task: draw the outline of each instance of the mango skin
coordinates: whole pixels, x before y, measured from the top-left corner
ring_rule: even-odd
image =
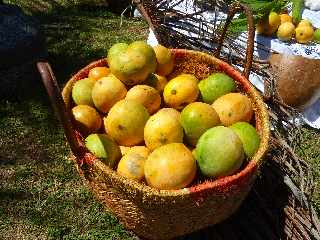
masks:
[[[180,189],[185,187],[189,185],[193,180],[196,174],[197,167],[196,166],[196,162],[190,150],[186,146],[181,143],[173,143],[164,145],[156,149],[150,154],[145,163],[144,170],[146,180],[149,186],[159,189],[166,190],[176,189]]]
[[[235,172],[239,170],[243,162],[244,158],[244,152],[243,145],[240,138],[238,136],[232,129],[222,126],[217,126],[206,131],[200,138],[197,144],[196,148],[196,152],[195,156],[199,167],[203,175],[214,178],[222,177],[234,174]]]
[[[144,133],[144,128],[146,123],[149,118],[149,114],[146,109],[142,104],[132,100],[123,99],[116,103],[110,110],[108,114],[104,119],[104,123],[105,129],[108,135],[112,137],[119,145],[126,146],[133,146],[138,144],[143,141]]]
[[[72,107],[72,112],[73,118],[75,121],[76,128],[84,135],[88,135],[92,133],[97,132],[100,128],[102,124],[102,120],[100,116],[96,110],[94,108],[87,105],[78,105],[73,108]]]
[[[187,139],[189,144],[195,146],[198,140],[203,133],[207,130],[211,128],[220,124],[220,120],[218,115],[214,109],[208,104],[200,102],[195,102],[188,105],[182,110],[181,115],[181,124],[184,130]]]
[[[171,143],[183,143],[183,129],[180,122],[180,114],[177,110],[170,108],[164,108],[159,110],[156,114],[152,115],[147,122],[144,129],[144,138],[146,146],[151,150],[153,150],[163,145]]]
[[[111,168],[114,168],[120,159],[121,157],[121,152],[119,147],[110,137],[105,134],[90,134],[85,140],[85,145],[88,150],[96,157],[98,158],[107,165]]]
[[[146,159],[145,157],[137,153],[128,151],[129,152],[122,157],[118,165],[117,169],[117,173],[120,175],[133,180],[138,181],[138,182],[143,180],[144,178],[144,167]]]
[[[100,79],[96,81],[93,87],[92,92],[92,98],[95,106],[100,112],[107,113],[115,103],[122,99],[126,97],[127,91],[125,85],[118,79],[113,75],[111,73],[109,76],[100,78]]]
[[[300,26],[295,29],[295,37],[297,42],[300,43],[307,43],[313,40],[314,34],[314,30],[312,26],[310,26],[302,25],[304,26]]]
[[[124,146],[120,146],[119,145],[122,156],[124,156],[130,149],[130,147]]]
[[[154,88],[160,92],[161,93],[163,92],[164,88],[167,83],[167,81],[166,77],[151,73],[148,77],[146,81],[143,83]]]
[[[173,70],[174,66],[174,59],[172,54],[170,50],[167,48],[159,44],[158,45],[154,47],[155,54],[156,54],[157,63],[156,73],[162,76],[166,76],[170,74]]]
[[[88,105],[94,107],[94,105],[92,97],[92,89],[95,83],[95,81],[94,79],[84,78],[86,79],[82,79],[76,82],[75,83],[72,89],[72,98],[76,105]]]
[[[224,73],[214,73],[209,76],[205,79],[201,80],[198,85],[203,102],[210,104],[211,104],[218,98],[228,93],[232,92],[236,90],[236,84],[234,80],[230,77]]]
[[[183,108],[188,104],[197,100],[199,92],[198,85],[197,87],[198,81],[198,80],[194,75],[190,74],[180,74],[180,75],[170,80],[167,84],[164,89],[163,95],[166,105],[172,108],[178,109],[179,110]]]
[[[217,99],[211,106],[215,109],[219,116],[221,123],[225,126],[229,126],[237,122],[242,121],[249,122],[251,119],[253,115],[253,108],[250,100],[247,96],[240,93],[231,93],[224,95]]]
[[[140,83],[146,80],[149,74],[155,72],[157,66],[156,55],[152,47],[143,41],[136,41],[128,45],[129,44],[124,43],[120,43],[113,45],[110,49],[108,53],[107,60],[111,72],[125,84],[129,86],[135,85]]]
[[[105,67],[95,67],[93,68],[89,71],[88,78],[95,80],[95,81],[103,77],[106,77],[110,72],[109,68]]]
[[[129,148],[129,149],[124,155],[121,159],[118,165],[117,170],[118,174],[119,174],[125,177],[138,181],[142,181],[144,178],[144,164],[150,153],[150,150],[144,146],[136,146]]]
[[[238,135],[242,142],[246,156],[250,158],[254,156],[254,155],[258,149],[260,144],[260,137],[255,128],[250,124],[246,122],[238,122],[229,127]]]
[[[144,157],[145,158],[147,158],[149,156],[150,152],[150,151],[147,147],[143,146],[134,146],[130,148],[127,153],[135,153],[140,155]]]
[[[149,114],[152,114],[156,112],[160,108],[161,102],[161,98],[159,92],[154,88],[147,85],[137,85],[133,87],[127,92],[126,99],[130,100],[134,100],[141,103],[148,110]]]

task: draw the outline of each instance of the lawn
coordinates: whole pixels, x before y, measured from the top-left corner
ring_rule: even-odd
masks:
[[[44,89],[39,81],[39,86],[32,86],[20,101],[9,101],[1,100],[0,109],[0,207],[0,239],[127,239],[136,239],[133,235],[127,232],[118,222],[114,216],[104,210],[102,205],[94,199],[92,195],[82,183],[76,172],[72,162],[68,159],[69,149],[64,140],[64,134],[55,117]],[[47,43],[49,54],[49,60],[61,85],[78,69],[95,59],[104,57],[112,44],[121,41],[128,42],[145,38],[147,30],[145,22],[135,19],[124,19],[120,29],[120,18],[103,8],[95,8],[88,10],[87,7],[66,5],[67,1],[61,1],[55,5],[45,4],[52,1],[44,1],[40,8],[39,1],[7,1],[22,6],[24,10],[38,18],[47,37]],[[33,7],[27,2],[33,2]]]
[[[137,239],[132,234],[126,231],[113,215],[106,211],[100,203],[95,200],[90,192],[82,183],[76,172],[72,162],[68,159],[69,149],[64,140],[63,132],[52,110],[44,89],[40,83],[25,90],[27,95],[18,101],[0,100],[0,200],[0,239],[128,239]],[[46,35],[50,62],[59,82],[62,86],[75,71],[93,60],[106,56],[108,48],[113,44],[120,41],[128,42],[140,39],[145,39],[147,31],[146,23],[138,19],[124,18],[122,27],[120,27],[120,17],[111,13],[106,8],[83,5],[81,0],[6,0],[5,2],[19,5],[29,14],[38,18]],[[320,178],[319,170],[320,166],[320,132],[305,128],[303,138],[305,143],[302,148],[314,165],[316,179],[319,184]],[[314,202],[319,213],[320,207],[320,198],[317,192]]]

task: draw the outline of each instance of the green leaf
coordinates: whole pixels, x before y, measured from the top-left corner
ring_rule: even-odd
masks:
[[[252,11],[254,18],[255,25],[260,19],[267,17],[271,11],[279,12],[282,10],[284,10],[288,2],[288,0],[271,0],[273,1],[267,0],[240,0],[240,3],[244,4],[250,7]],[[232,21],[228,30],[228,34],[236,35],[239,34],[247,29],[247,20],[245,14],[240,14],[238,18]]]

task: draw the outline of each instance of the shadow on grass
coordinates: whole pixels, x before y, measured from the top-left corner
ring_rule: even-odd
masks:
[[[32,70],[23,74],[20,80],[25,83],[19,89],[14,100],[0,100],[0,219],[5,224],[0,226],[0,239],[14,239],[25,237],[33,239],[32,234],[44,234],[49,239],[61,239],[67,235],[67,239],[132,239],[131,235],[124,230],[123,226],[119,224],[115,217],[104,211],[102,205],[94,200],[92,194],[82,184],[72,163],[67,160],[69,149],[65,142],[63,131],[53,111],[44,87],[34,66]],[[92,61],[106,56],[108,50],[112,44],[121,41],[128,42],[139,39],[144,39],[147,28],[146,24],[140,20],[124,18],[120,29],[120,18],[102,8],[96,8],[90,7],[90,11],[85,6],[73,7],[69,4],[62,7],[57,0],[44,1],[36,0],[29,5],[30,1],[17,1],[20,6],[24,3],[34,17],[38,19],[46,39],[49,56],[48,59],[61,86],[77,71]],[[49,11],[43,12],[39,11],[47,7],[45,1],[54,7]],[[21,225],[25,228],[20,235],[14,235],[21,230]],[[32,77],[32,81],[27,81],[28,77]]]
[[[141,35],[145,33],[145,25],[142,21],[124,20],[121,29],[119,17],[104,11],[96,11],[95,14],[78,9],[74,10],[65,9],[59,12],[59,16],[54,14],[49,17],[48,16],[40,18],[43,24],[43,30],[47,38],[47,42],[49,50],[49,59],[57,76],[59,82],[66,80],[70,75],[94,60],[101,58],[106,57],[108,49],[115,43],[120,41],[125,42],[130,42],[134,40],[141,39]],[[60,14],[64,14],[62,18]]]
[[[146,39],[147,24],[139,19],[123,17],[122,24],[120,28],[120,17],[112,13],[105,6],[98,6],[91,2],[85,1],[78,1],[79,5],[75,5],[73,1],[55,0],[46,0],[24,1],[8,0],[4,2],[15,3],[38,20],[41,24],[41,29],[45,36],[49,55],[48,59],[53,69],[59,83],[63,85],[69,78],[81,68],[93,61],[107,56],[107,50],[115,43],[120,42],[130,42],[134,40]],[[25,90],[17,95],[23,95],[22,99],[29,96],[32,98],[37,97],[37,92],[43,90],[43,88],[37,88],[37,83],[32,83],[29,85],[21,87]],[[79,3],[84,2],[84,4]]]

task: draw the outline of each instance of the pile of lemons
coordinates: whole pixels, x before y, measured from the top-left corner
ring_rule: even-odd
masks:
[[[276,34],[279,40],[284,41],[290,41],[295,39],[299,43],[306,44],[312,42],[312,41],[316,42],[320,42],[320,29],[315,29],[310,21],[306,20],[302,20],[298,23],[294,23],[292,17],[286,13],[280,14],[275,12],[271,12],[267,18],[260,20],[257,24],[257,30],[258,34],[261,34],[269,36]]]

